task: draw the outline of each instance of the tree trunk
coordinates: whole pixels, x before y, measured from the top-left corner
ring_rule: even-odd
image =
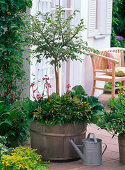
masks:
[[[59,94],[59,67],[57,66],[55,66],[55,71],[56,83],[56,93]]]

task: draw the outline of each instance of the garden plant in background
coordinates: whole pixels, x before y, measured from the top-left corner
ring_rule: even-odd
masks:
[[[33,51],[32,51],[37,58],[37,61],[40,62],[41,60],[41,56],[47,59],[50,59],[50,64],[54,66],[55,70],[56,84],[56,93],[59,94],[59,69],[61,66],[62,62],[66,61],[67,63],[68,59],[75,60],[80,60],[81,62],[80,54],[86,54],[87,51],[92,51],[92,49],[87,46],[87,42],[83,41],[83,39],[80,35],[81,32],[86,29],[84,23],[83,19],[81,19],[79,24],[76,26],[72,25],[72,22],[74,18],[77,14],[78,10],[75,10],[66,20],[63,16],[65,15],[65,10],[61,7],[56,6],[55,13],[53,13],[49,12],[43,15],[40,11],[36,16],[29,16],[29,21],[26,20],[26,17],[24,17],[23,16],[26,27],[20,31],[22,32],[20,33],[24,34],[25,39],[25,43],[29,45],[29,46],[33,45],[34,47]],[[93,51],[95,52],[94,48]]]
[[[111,42],[111,46],[114,47],[121,47],[125,48],[125,21],[125,1],[123,0],[113,0],[113,5],[112,20],[112,27]],[[106,82],[105,84],[105,88],[107,89],[111,89],[112,87],[112,86],[111,82]],[[116,82],[115,85],[117,87],[119,87],[121,84],[121,82]],[[116,93],[120,92],[119,91],[119,90],[120,89],[116,90]],[[104,91],[107,93],[109,93],[109,91]]]
[[[124,93],[118,95],[118,98],[116,98],[114,97],[109,99],[108,104],[109,109],[110,107],[110,112],[105,112],[99,115],[98,116],[97,118],[98,120],[96,124],[101,128],[105,129],[109,132],[112,133],[113,136],[118,135],[119,143],[120,160],[121,163],[125,164],[125,150],[123,148],[125,145],[125,92],[122,92]]]
[[[22,19],[22,15],[18,14],[20,12],[26,12],[26,8],[28,7],[32,8],[32,0],[24,0],[18,1],[20,0],[14,1],[16,0],[10,1],[2,0],[1,2],[0,0],[1,5],[0,12],[1,17],[0,38],[0,100],[5,100],[7,104],[9,103],[13,103],[15,100],[19,98],[23,89],[20,85],[19,87],[20,81],[22,85],[23,84],[25,83],[25,73],[23,69],[23,63],[24,59],[23,54],[24,49],[23,42],[22,33],[21,35],[19,31],[20,27],[24,26],[24,23]]]
[[[19,28],[23,25],[24,27],[24,21],[23,23],[22,16],[17,12],[26,12],[26,8],[32,6],[32,1],[30,0],[25,1],[25,0],[17,1],[10,1],[2,0],[1,3],[0,13],[1,15],[0,39],[0,135],[6,137],[7,141],[6,145],[11,146],[16,146],[21,143],[25,138],[26,140],[27,129],[28,131],[28,125],[26,121],[26,117],[22,111],[20,101],[16,101],[17,99],[19,100],[23,88],[24,87],[20,86],[20,81],[23,85],[24,81],[25,73],[23,70],[23,51],[22,36],[19,31],[18,33]]]
[[[125,12],[124,14],[125,8],[125,1],[123,0],[113,0],[113,7],[112,22],[112,29],[111,42],[111,46],[114,47],[123,47],[124,49],[125,45],[125,39],[124,35],[125,29],[124,24],[125,26]]]
[[[105,82],[105,84],[104,88],[107,89],[112,89],[112,82]],[[121,86],[121,82],[115,82],[115,87],[117,87]],[[115,92],[116,94],[120,93],[120,89],[116,89]],[[105,91],[103,92],[107,94],[110,93],[111,95],[111,92],[109,91]]]
[[[0,101],[0,136],[5,136],[7,141],[6,145],[10,147],[15,147],[19,145],[19,144],[23,144],[23,143],[27,138],[28,128],[28,124],[27,115],[25,115],[22,108],[21,101],[18,100],[12,104],[7,105],[5,101]]]

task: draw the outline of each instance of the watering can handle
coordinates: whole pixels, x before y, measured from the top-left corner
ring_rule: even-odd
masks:
[[[88,138],[90,138],[90,135],[92,135],[94,140],[94,143],[97,143],[97,141],[96,137],[94,133],[89,133],[87,137]]]
[[[107,146],[104,142],[103,144],[105,145],[104,151],[103,149],[102,155],[103,155],[107,148]]]

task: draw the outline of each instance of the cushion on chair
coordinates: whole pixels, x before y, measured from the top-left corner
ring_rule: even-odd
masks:
[[[120,77],[124,77],[125,75],[125,67],[116,67],[115,70],[115,76]],[[107,73],[108,75],[112,75],[112,69],[107,69]]]
[[[121,67],[121,59],[120,55],[122,55],[120,53],[112,52],[107,52],[107,55],[106,56],[110,58],[115,59],[120,63],[116,64],[116,67]],[[108,61],[108,66],[110,70],[112,67],[112,62],[110,61]]]

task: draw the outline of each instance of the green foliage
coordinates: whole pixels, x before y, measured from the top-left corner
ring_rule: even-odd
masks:
[[[10,147],[10,146],[12,147],[19,146],[17,145],[22,144],[23,141],[26,140],[27,133],[28,129],[27,117],[24,113],[21,107],[21,105],[20,101],[17,101],[12,104],[8,104],[8,106],[4,101],[0,101],[0,135],[3,136],[7,137],[7,143],[6,145]]]
[[[61,66],[61,62],[66,61],[67,61],[69,57],[72,60],[80,60],[78,54],[82,54],[86,52],[83,50],[90,50],[90,48],[88,48],[87,43],[83,41],[82,37],[81,36],[77,34],[79,33],[85,29],[86,29],[84,23],[83,19],[81,19],[79,24],[76,26],[71,25],[72,21],[76,15],[78,11],[79,10],[75,10],[66,20],[63,16],[65,15],[65,9],[64,11],[62,7],[57,7],[54,14],[50,13],[43,14],[40,12],[35,16],[30,16],[30,20],[28,21],[30,22],[26,21],[26,26],[25,30],[22,30],[24,33],[26,40],[27,42],[28,40],[29,45],[36,45],[36,49],[33,50],[34,54],[35,52],[39,62],[40,60],[40,56],[42,56],[46,58],[46,59],[50,58],[50,64],[55,65],[60,67]]]
[[[120,41],[117,40],[115,30],[114,32],[114,28],[112,28],[111,41],[111,46],[114,47],[121,47]]]
[[[75,96],[82,101],[85,102],[89,103],[90,106],[92,111],[91,117],[89,119],[92,123],[96,123],[96,122],[98,119],[98,115],[102,114],[102,113],[104,109],[104,107],[98,99],[97,97],[92,96],[88,96],[82,86],[81,85],[77,86],[79,85],[76,86],[71,89],[71,95],[74,97]]]
[[[7,152],[8,150],[6,146],[5,146],[7,142],[6,137],[4,136],[0,136],[0,157],[2,152],[2,154]]]
[[[125,12],[124,14],[125,6],[125,1],[123,0],[114,0],[113,3],[113,19],[112,23],[115,31],[117,35],[125,36],[124,35],[124,33],[125,29],[124,27],[125,23]]]
[[[32,110],[32,117],[35,118],[33,119],[38,121],[42,124],[53,125],[57,124],[68,123],[84,121],[88,121],[90,116],[91,116],[91,110],[88,102],[81,102],[79,99],[71,97],[71,93],[67,94],[62,95],[64,96],[54,95],[50,96],[49,99],[43,99],[42,96],[39,102],[40,106],[39,104],[33,112]],[[37,101],[32,101],[32,105],[35,105],[33,104]],[[27,106],[28,104],[30,105],[27,100]],[[31,116],[30,112],[29,113]],[[24,109],[25,111],[25,108]]]
[[[31,169],[38,170],[48,170],[47,164],[44,162],[40,162],[42,161],[41,159],[41,155],[39,155],[34,151],[36,151],[35,149],[27,148],[20,146],[19,147],[15,147],[17,148],[11,150],[9,154],[6,155],[2,155],[1,159],[2,161],[2,169],[5,170],[33,170]]]
[[[101,115],[98,117],[97,125],[102,128],[106,129],[106,130],[111,132],[113,135],[113,136],[118,134],[123,135],[121,134],[125,134],[125,93],[123,93],[118,95],[118,98],[116,98],[114,97],[109,99],[108,104],[109,109],[110,107],[110,112],[106,112],[106,111]]]
[[[111,43],[112,47],[116,46],[117,47],[124,47],[125,45],[125,39],[118,41],[116,37],[116,35],[120,35],[120,36],[124,37],[125,28],[124,24],[125,26],[125,12],[124,14],[125,8],[125,1],[123,0],[114,0],[113,3],[113,7],[112,22],[112,30]]]
[[[26,44],[30,45],[28,46],[34,45],[36,48],[32,51],[37,58],[37,61],[40,62],[41,60],[41,56],[47,59],[50,59],[50,64],[55,66],[56,84],[56,93],[60,94],[59,93],[59,85],[58,83],[59,79],[58,68],[61,67],[61,63],[65,61],[67,62],[69,58],[72,60],[80,60],[81,62],[80,54],[86,54],[86,51],[95,51],[87,46],[87,42],[83,42],[83,37],[79,35],[81,32],[86,29],[84,23],[83,19],[81,19],[79,24],[76,26],[72,25],[72,22],[78,11],[79,10],[76,10],[70,15],[66,19],[64,18],[65,12],[66,11],[62,8],[57,6],[55,11],[54,13],[48,12],[50,13],[43,14],[40,12],[35,16],[29,16],[29,22],[24,16],[24,21],[26,26],[25,29],[20,30],[22,34],[24,34]]]
[[[6,138],[7,137],[1,136],[0,137],[0,169],[2,169],[1,159],[1,155],[7,153],[8,149],[5,145],[7,143]]]
[[[0,3],[1,3],[0,14],[1,18],[0,19],[0,26],[1,24],[0,31],[0,90],[1,92],[0,97],[3,99],[7,100],[7,102],[13,103],[18,96],[20,96],[22,88],[19,87],[19,83],[18,83],[24,76],[24,72],[22,68],[23,64],[23,56],[22,58],[23,52],[23,47],[22,43],[23,43],[22,35],[18,32],[19,28],[24,26],[24,22],[22,20],[23,15],[18,14],[18,12],[22,12],[22,10],[25,14],[27,6],[30,7],[32,6],[32,1],[30,0],[1,0]]]
[[[105,84],[104,88],[107,89],[112,89],[112,82],[105,82]],[[115,82],[115,87],[117,87],[121,86],[121,82]],[[117,95],[120,91],[120,89],[116,89],[115,92]],[[104,91],[104,93],[112,93],[109,91]]]
[[[73,96],[80,95],[86,96],[87,95],[85,91],[81,85],[78,85],[74,86],[71,90],[71,92]]]
[[[23,105],[23,109],[29,117],[29,118],[31,121],[36,120],[40,122],[42,124],[52,125],[59,124],[68,123],[85,121],[89,123],[91,122],[95,123],[97,119],[96,117],[104,108],[104,106],[100,103],[96,97],[88,96],[85,92],[82,86],[79,85],[72,88],[71,92],[68,92],[60,97],[58,94],[54,93],[51,95],[50,95],[48,99],[46,98],[41,97],[41,99],[37,101],[38,100],[31,101],[31,100],[27,98],[24,103]]]

